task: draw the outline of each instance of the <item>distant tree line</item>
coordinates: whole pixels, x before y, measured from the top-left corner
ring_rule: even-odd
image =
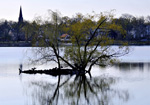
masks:
[[[124,14],[119,18],[117,18],[113,20],[116,24],[121,25],[126,32],[126,36],[127,37],[123,38],[122,39],[130,41],[131,40],[140,41],[144,40],[142,41],[150,40],[150,16],[145,17],[141,16],[142,17],[136,17],[132,15],[128,14]]]
[[[79,21],[84,17],[82,14],[79,13],[75,15],[77,16],[72,17],[72,18],[65,16],[60,19],[58,19],[57,26],[52,22],[46,21],[43,22],[41,18],[40,20],[40,17],[38,17],[33,21],[32,22],[24,21],[23,23],[19,24],[16,22],[4,20],[0,20],[0,42],[19,41],[36,42],[38,43],[39,38],[42,37],[47,37],[44,34],[46,27],[48,27],[50,28],[46,31],[48,32],[49,30],[52,34],[56,28],[54,27],[57,27],[57,34],[58,40],[62,34],[66,33],[70,35],[76,34],[75,33],[75,31],[78,32],[74,29],[78,29],[76,27],[86,28],[86,25],[92,28],[88,28],[89,31],[87,32],[94,32],[94,30],[93,25],[97,24],[95,20],[94,22],[92,16],[98,16],[97,15],[88,15],[91,16],[87,22],[87,24],[83,22],[84,23],[81,25],[85,25],[85,27],[78,26],[79,22],[81,23],[83,21]],[[126,41],[149,41],[150,39],[150,16],[145,17],[141,16],[142,17],[136,17],[132,15],[128,14],[124,14],[120,17],[118,18],[114,18],[112,15],[111,19],[107,19],[107,24],[104,25],[103,28],[99,29],[101,33],[102,34],[109,34],[109,38],[110,37],[117,40]],[[91,22],[89,25],[88,22],[92,21]],[[112,25],[110,26],[109,24],[111,23]],[[87,34],[89,33],[81,32]],[[79,30],[82,31],[82,30],[83,29]],[[96,33],[99,34],[101,34],[100,33]]]

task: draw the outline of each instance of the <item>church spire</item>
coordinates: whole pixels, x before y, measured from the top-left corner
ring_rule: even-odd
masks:
[[[18,20],[19,23],[22,23],[23,21],[22,8],[20,5],[20,12]]]

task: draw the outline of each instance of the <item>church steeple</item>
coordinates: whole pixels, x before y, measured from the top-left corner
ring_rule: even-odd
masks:
[[[20,5],[20,11],[18,21],[20,23],[24,22],[23,21],[22,8]]]

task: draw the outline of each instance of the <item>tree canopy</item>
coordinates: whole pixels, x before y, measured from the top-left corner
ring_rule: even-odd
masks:
[[[128,48],[124,43],[121,45],[117,47],[112,47],[113,42],[114,44],[114,39],[115,35],[125,35],[125,31],[121,26],[117,25],[116,24],[113,20],[113,16],[111,15],[98,14],[90,15],[83,15],[79,13],[75,17],[71,18],[67,17],[61,17],[58,12],[51,11],[50,17],[46,20],[45,20],[41,22],[45,24],[41,24],[39,29],[41,32],[37,37],[39,38],[37,42],[39,46],[35,51],[38,56],[35,57],[37,57],[35,61],[45,61],[43,62],[53,61],[57,62],[59,70],[63,66],[68,66],[72,69],[82,71],[90,72],[92,68],[93,65],[105,66],[114,62],[116,57],[118,57],[128,53]],[[60,36],[62,33],[66,33],[70,35],[70,45],[66,47],[67,42],[63,42],[59,40]]]

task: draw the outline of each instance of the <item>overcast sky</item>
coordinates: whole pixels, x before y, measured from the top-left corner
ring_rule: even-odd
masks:
[[[117,10],[114,12],[118,18],[122,14],[127,13],[131,14],[135,16],[145,16],[150,15],[150,0],[0,0],[0,19],[4,19],[16,21],[18,20],[19,11],[20,5],[22,6],[23,14],[24,19],[32,21],[36,15],[42,15],[46,14],[48,9],[55,10],[53,11],[57,10],[60,11],[63,16],[70,16],[74,15],[79,12],[84,14],[88,13],[92,13],[92,11],[96,11],[94,12],[98,13],[106,11],[110,11],[114,9]]]

